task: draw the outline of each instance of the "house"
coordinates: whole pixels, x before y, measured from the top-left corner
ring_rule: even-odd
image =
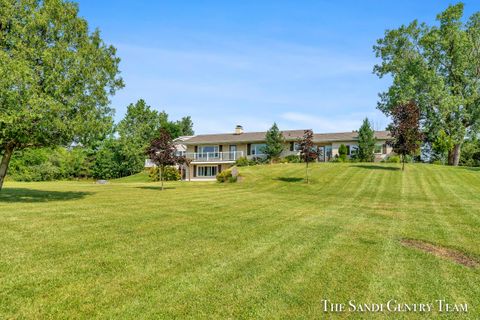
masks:
[[[186,151],[184,155],[191,160],[190,165],[183,170],[184,179],[210,179],[215,178],[216,174],[232,166],[239,158],[244,157],[249,159],[257,157],[264,157],[262,150],[265,145],[265,138],[266,132],[244,132],[242,126],[238,125],[233,133],[196,135],[183,140],[180,143],[186,147]],[[334,158],[338,153],[338,147],[342,144],[347,146],[349,156],[353,155],[356,151],[358,147],[358,132],[354,131],[352,132],[332,133],[314,134],[314,142],[317,147],[319,155],[318,161],[325,162]],[[298,140],[303,137],[305,130],[288,130],[282,131],[285,141],[285,148],[280,157],[295,154],[299,154],[298,149]],[[376,131],[375,134],[377,141],[375,148],[375,157],[376,161],[380,161],[392,152],[392,148],[385,143],[389,137],[389,132],[385,131]]]

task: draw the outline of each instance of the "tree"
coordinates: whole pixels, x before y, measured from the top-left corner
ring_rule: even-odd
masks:
[[[176,155],[176,149],[169,132],[165,128],[161,128],[159,134],[158,138],[153,139],[147,149],[146,153],[152,161],[152,162],[156,164],[159,169],[159,179],[161,182],[161,190],[163,190],[163,172],[166,166],[170,166],[180,162]]]
[[[16,150],[35,147],[45,147],[69,144],[73,141],[79,141],[103,130],[111,124],[112,110],[109,106],[109,96],[124,85],[118,70],[119,61],[114,47],[106,45],[100,37],[99,31],[89,32],[87,22],[78,16],[78,4],[61,0],[32,1],[26,0],[0,0],[0,151],[2,155],[0,166],[0,191],[4,181],[12,154]]]
[[[343,144],[342,143],[339,147],[338,151],[339,155],[339,159],[343,162],[345,162],[347,160],[348,148]]]
[[[278,128],[275,122],[270,129],[266,133],[266,144],[263,149],[263,153],[265,153],[270,161],[271,162],[276,159],[278,159],[280,155],[284,149],[284,145],[285,141],[282,133]]]
[[[442,161],[443,164],[445,164],[445,159],[448,154],[449,151],[453,149],[454,143],[450,136],[448,136],[444,130],[440,129],[432,144],[432,150],[434,154],[435,158]]]
[[[386,92],[381,93],[378,108],[390,117],[393,109],[400,105],[404,105],[412,101],[420,108],[423,129],[429,141],[433,142],[442,127],[453,142],[453,146],[448,152],[448,161],[450,165],[458,165],[461,149],[465,136],[472,135],[479,129],[480,113],[480,12],[473,14],[466,22],[462,21],[464,5],[460,3],[449,7],[437,16],[438,26],[429,26],[424,23],[420,24],[416,21],[395,30],[387,30],[384,38],[378,40],[374,49],[376,56],[382,58],[382,63],[375,66],[374,71],[380,78],[389,74],[393,79],[393,83]]]
[[[314,143],[313,142],[313,131],[311,130],[305,130],[303,137],[299,140],[299,145],[300,157],[306,164],[306,182],[309,183],[309,163],[315,161],[318,157],[318,152],[316,151],[316,147]]]
[[[141,98],[135,104],[131,104],[127,107],[127,111],[124,118],[120,121],[117,128],[119,136],[119,144],[124,160],[123,164],[125,175],[131,175],[139,172],[144,168],[145,156],[145,150],[150,142],[157,136],[161,125],[158,111],[154,110]]]
[[[401,155],[402,159],[402,170],[404,170],[405,159],[407,155],[413,156],[415,154],[419,151],[423,135],[420,129],[420,111],[418,107],[414,102],[411,102],[406,104],[400,105],[393,109],[391,113],[393,121],[389,128],[392,138],[391,144],[395,153]]]
[[[187,117],[182,117],[182,119],[178,121],[177,122],[178,127],[179,126],[181,133],[182,136],[190,136],[194,135],[193,124],[193,123],[190,116],[185,116]]]
[[[362,162],[374,162],[374,154],[375,142],[376,142],[374,130],[371,127],[370,121],[366,118],[365,118],[358,132],[358,142],[357,159]]]

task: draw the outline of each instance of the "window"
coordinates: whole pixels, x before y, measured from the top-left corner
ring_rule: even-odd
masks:
[[[382,153],[383,145],[381,144],[376,144],[374,148],[374,153],[376,154],[380,154]]]
[[[300,151],[300,143],[296,142],[294,142],[293,145],[293,151]]]
[[[357,154],[358,150],[358,146],[354,145],[350,145],[350,153],[348,154],[352,155],[352,156]]]
[[[198,166],[197,169],[197,176],[200,177],[209,177],[216,176],[217,174],[218,167],[216,166]]]
[[[266,144],[251,144],[251,155],[262,155],[264,154],[263,149],[265,148]]]
[[[219,151],[219,146],[215,146],[211,145],[212,146],[199,146],[198,148],[198,152],[201,153],[218,153]]]

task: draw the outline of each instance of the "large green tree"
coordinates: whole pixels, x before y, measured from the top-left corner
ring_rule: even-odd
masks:
[[[143,99],[139,99],[135,104],[131,104],[127,107],[127,111],[124,118],[120,121],[117,127],[119,138],[118,144],[124,161],[122,170],[124,175],[131,175],[139,172],[144,168],[145,156],[145,149],[149,144],[158,134],[160,127],[160,116],[158,112],[147,105]]]
[[[99,31],[90,32],[86,21],[78,16],[79,9],[75,3],[61,0],[0,0],[0,149],[3,157],[0,166],[0,190],[12,155],[15,150],[33,147],[64,145],[96,135],[110,126],[112,110],[109,106],[109,96],[124,85],[119,75],[119,60],[114,47],[106,45],[100,37]]]
[[[416,21],[394,30],[387,30],[384,37],[378,40],[373,49],[382,62],[374,67],[374,72],[380,77],[388,75],[392,77],[393,82],[387,91],[380,94],[379,109],[389,116],[396,106],[413,101],[420,109],[423,128],[429,140],[433,142],[441,128],[454,142],[448,153],[448,162],[452,165],[458,165],[462,144],[466,136],[471,135],[478,130],[480,122],[480,11],[463,21],[464,4],[460,3],[450,6],[437,16],[438,25],[432,26]]]
[[[375,138],[375,133],[371,126],[370,121],[366,118],[365,118],[358,132],[358,148],[356,156],[359,161],[366,162],[374,162],[374,151],[376,139]]]
[[[275,122],[270,129],[266,133],[266,144],[263,151],[271,162],[276,159],[280,157],[280,155],[284,149],[285,140],[282,133]]]

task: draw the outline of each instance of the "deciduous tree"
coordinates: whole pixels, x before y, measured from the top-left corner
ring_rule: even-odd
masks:
[[[430,142],[434,141],[440,129],[443,129],[453,142],[453,146],[449,151],[448,162],[452,165],[458,165],[461,149],[465,136],[472,135],[479,128],[480,116],[480,12],[475,13],[467,19],[463,19],[464,4],[460,3],[450,6],[437,16],[438,25],[432,26],[416,21],[394,30],[387,30],[384,37],[378,40],[373,49],[382,62],[374,67],[374,71],[380,78],[388,74],[394,79],[389,89],[380,95],[379,109],[389,116],[396,107],[414,101],[420,109],[423,128]]]
[[[31,0],[0,0],[0,150],[2,157],[0,168],[0,190],[4,180],[12,154],[16,150],[34,147],[65,145],[94,136],[110,127],[112,111],[109,105],[109,96],[124,85],[119,75],[119,60],[116,56],[116,49],[103,43],[98,30],[90,32],[86,21],[78,16],[78,5],[70,1],[56,0],[35,1]]]
[[[313,141],[313,130],[305,130],[303,137],[299,141],[299,145],[300,157],[306,164],[306,182],[309,183],[309,163],[314,161],[318,158],[318,154],[317,149]]]
[[[399,154],[402,158],[402,170],[404,170],[405,159],[407,155],[413,156],[419,151],[422,141],[423,135],[420,129],[420,111],[417,105],[413,102],[408,102],[410,103],[399,105],[391,110],[391,114],[393,122],[389,127],[392,137],[391,144],[395,153]]]
[[[155,163],[159,169],[159,179],[161,182],[161,191],[164,188],[163,183],[163,172],[166,166],[171,166],[183,161],[183,159],[179,159],[176,155],[176,149],[169,132],[165,128],[161,128],[159,132],[158,138],[153,139],[147,149],[146,153],[153,163]]]

